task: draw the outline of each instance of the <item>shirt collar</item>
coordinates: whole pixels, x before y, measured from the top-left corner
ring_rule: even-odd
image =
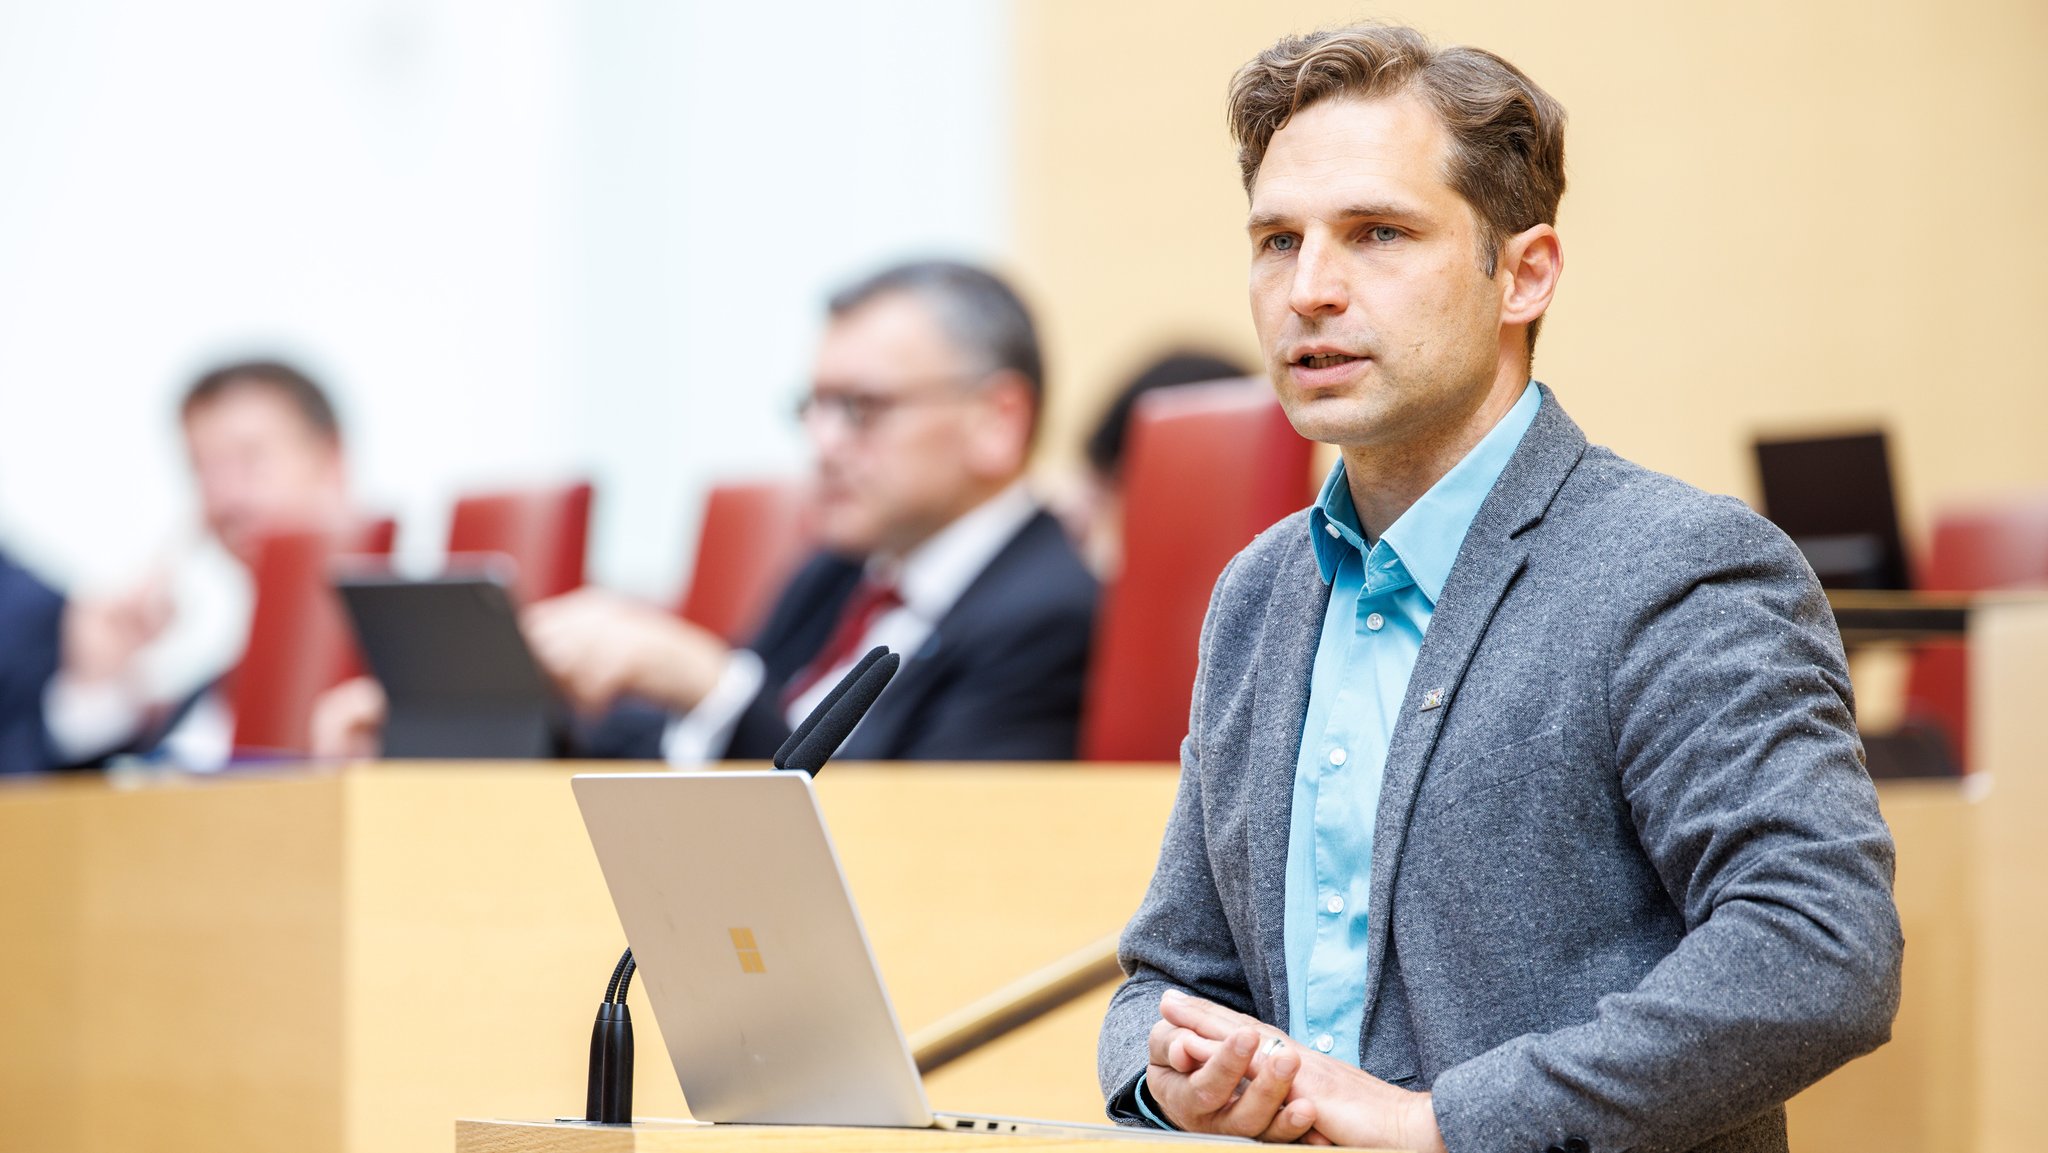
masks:
[[[1330,474],[1309,514],[1311,536],[1320,574],[1326,583],[1332,582],[1347,552],[1385,564],[1376,554],[1385,549],[1433,604],[1437,601],[1470,526],[1533,421],[1542,399],[1533,381],[1493,429],[1388,528],[1370,549],[1366,546],[1349,490],[1346,470],[1341,458]]]
[[[893,582],[907,609],[927,622],[935,622],[945,615],[975,579],[1036,513],[1038,507],[1021,479],[958,518],[899,559],[872,558],[867,568],[873,579]]]

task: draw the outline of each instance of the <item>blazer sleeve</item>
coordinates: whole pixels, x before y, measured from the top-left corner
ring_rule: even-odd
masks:
[[[1078,725],[1094,625],[1094,589],[1090,585],[1031,620],[1007,622],[1006,635],[970,643],[978,651],[946,680],[942,705],[925,709],[894,756],[906,760],[963,760],[1065,761],[1077,755]]]
[[[1840,1064],[1885,1042],[1898,1003],[1902,937],[1891,889],[1895,851],[1861,760],[1839,637],[1822,592],[1791,542],[1749,511],[1716,501],[1710,512],[1659,536],[1674,543],[1634,568],[1642,589],[1611,615],[1607,639],[1608,721],[1618,776],[1641,846],[1686,925],[1685,937],[1632,989],[1601,998],[1593,1019],[1547,1033],[1522,1035],[1440,1074],[1433,1085],[1435,1113],[1449,1150],[1543,1148],[1560,1130],[1582,1136],[1594,1148],[1684,1149],[1776,1106]]]
[[[64,597],[6,558],[0,555],[0,773],[38,771],[51,767],[52,753],[48,745],[43,716],[44,688],[59,668]]]
[[[1148,1066],[1149,1031],[1157,1020],[1160,997],[1172,987],[1249,1014],[1255,1012],[1252,995],[1213,876],[1204,827],[1204,778],[1212,770],[1230,771],[1230,766],[1207,766],[1201,741],[1203,706],[1213,668],[1213,636],[1218,603],[1238,563],[1234,558],[1219,578],[1203,625],[1188,735],[1182,743],[1180,782],[1149,891],[1119,940],[1119,959],[1127,978],[1112,998],[1099,1038],[1098,1073],[1110,1119],[1121,1125],[1148,1126],[1135,1101],[1137,1082]]]

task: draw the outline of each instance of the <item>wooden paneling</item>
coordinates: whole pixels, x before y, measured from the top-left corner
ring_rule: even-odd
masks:
[[[339,781],[308,775],[290,780],[241,779],[230,782],[70,781],[0,790],[0,872],[9,878],[0,915],[0,998],[0,1147],[57,1150],[255,1148],[283,1141],[299,1151],[340,1149],[339,1058],[342,1022]]]
[[[1983,1153],[2020,1153],[2041,1148],[2039,1105],[2048,1082],[2048,985],[2041,976],[2048,965],[2048,752],[2044,731],[2048,702],[2048,603],[2019,599],[1989,602],[1975,615],[1969,636],[1973,701],[1971,747],[1985,784],[1976,830],[1978,880],[1975,916],[1981,978],[1977,1020],[1978,1136]]]
[[[1014,270],[1037,308],[1053,388],[1043,445],[1069,461],[1121,381],[1170,343],[1191,341],[1259,363],[1246,296],[1246,201],[1223,111],[1232,72],[1282,35],[1369,18],[1414,22],[1438,41],[1490,48],[1525,70],[1565,105],[1570,184],[1559,220],[1566,267],[1534,366],[1595,442],[1712,491],[1754,495],[1749,439],[1759,431],[1888,425],[1908,531],[1925,524],[1937,503],[2048,483],[2048,392],[2031,372],[2027,337],[2048,307],[2048,284],[2012,255],[2048,248],[2048,150],[2037,143],[2048,97],[2048,8],[2028,0],[1956,0],[1937,9],[1842,0],[1669,4],[1584,0],[1562,6],[1486,0],[1398,4],[1352,0],[1032,0],[1016,4]],[[1903,203],[1917,221],[1998,221],[1997,227],[1951,229],[1929,244],[1897,220]]]
[[[1907,942],[1901,1003],[1890,1043],[1847,1065],[1795,1098],[1788,1109],[1792,1147],[1800,1153],[1922,1153],[1932,1149],[1972,1149],[1975,1055],[1971,1024],[1977,988],[1978,947],[1968,895],[1976,872],[1971,837],[1976,815],[1960,782],[1901,782],[1880,785],[1880,800],[1899,849],[1895,894]]]

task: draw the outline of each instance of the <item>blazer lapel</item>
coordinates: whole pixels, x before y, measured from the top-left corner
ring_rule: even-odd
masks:
[[[1287,1021],[1288,1000],[1284,937],[1286,876],[1294,782],[1315,657],[1330,590],[1318,573],[1312,546],[1305,531],[1276,574],[1256,654],[1251,715],[1255,718],[1242,779],[1249,822],[1251,906],[1259,955],[1263,960],[1277,1021]]]
[[[946,636],[942,621],[915,653],[904,654],[904,662],[898,673],[849,737],[841,754],[844,760],[893,760],[895,750],[903,746],[903,727],[919,710],[927,696],[942,682],[945,660]]]
[[[1540,519],[1587,446],[1582,432],[1558,405],[1550,389],[1541,385],[1542,401],[1538,414],[1470,527],[1436,605],[1408,685],[1389,747],[1376,819],[1368,920],[1367,985],[1363,1019],[1369,1032],[1384,973],[1392,895],[1413,807],[1444,721],[1456,704],[1459,687],[1495,612],[1526,563],[1528,548],[1520,536]]]
[[[904,663],[888,687],[849,738],[842,755],[847,760],[894,759],[906,743],[905,728],[919,716],[926,698],[946,684],[967,624],[1005,611],[999,584],[991,581],[991,573],[1007,565],[1016,565],[1044,555],[1049,542],[1063,542],[1063,531],[1044,510],[1036,511],[966,587],[955,602],[935,624],[931,633],[915,653],[903,653]]]

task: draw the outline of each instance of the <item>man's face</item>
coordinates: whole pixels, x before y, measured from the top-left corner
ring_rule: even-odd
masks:
[[[924,303],[908,293],[892,292],[871,299],[830,322],[818,352],[806,429],[816,454],[820,529],[825,545],[845,553],[904,552],[943,527],[986,495],[987,469],[975,449],[986,395],[975,386],[977,371],[951,344]]]
[[[258,384],[233,385],[190,411],[183,422],[188,454],[199,489],[205,522],[225,546],[245,563],[252,563],[257,535],[266,529],[329,524],[345,510],[345,484],[339,445],[310,426],[292,402],[274,390]]]
[[[1473,210],[1444,179],[1448,136],[1434,112],[1410,95],[1385,99],[1324,101],[1297,114],[1273,137],[1253,185],[1248,230],[1252,247],[1250,293],[1254,320],[1277,394],[1294,427],[1307,438],[1340,445],[1397,451],[1421,444],[1469,416],[1484,401],[1501,365],[1502,285],[1484,271],[1482,235]]]

